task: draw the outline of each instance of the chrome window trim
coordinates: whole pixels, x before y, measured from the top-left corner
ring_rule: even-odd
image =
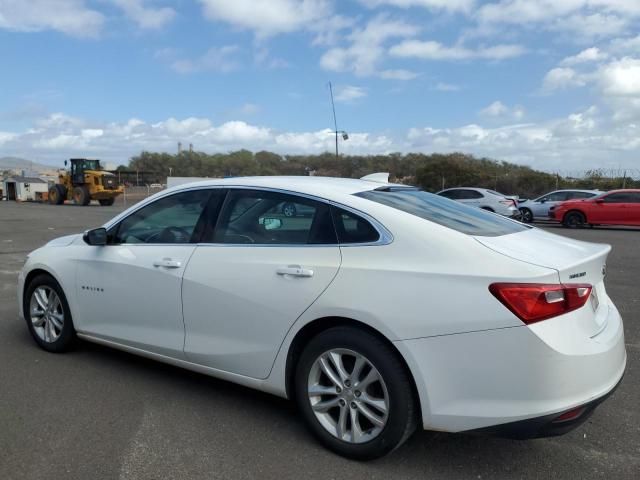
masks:
[[[212,185],[206,186],[198,185],[168,192],[155,198],[141,202],[140,206],[123,216],[123,212],[102,226],[108,230],[119,224],[131,215],[150,204],[163,198],[189,191],[221,189],[226,190],[236,189],[243,190],[256,190],[297,196],[343,209],[361,217],[370,223],[378,233],[379,237],[375,242],[320,244],[291,244],[287,243],[279,244],[272,243],[266,244],[260,243],[240,244],[207,242],[179,244],[137,243],[122,243],[117,246],[154,246],[169,245],[173,246],[180,245],[199,246],[252,247],[256,246],[265,247],[304,247],[308,248],[329,247],[356,247],[389,245],[393,242],[394,238],[391,232],[379,221],[367,213],[350,206],[331,200],[309,194],[271,187],[250,186],[242,185]]]

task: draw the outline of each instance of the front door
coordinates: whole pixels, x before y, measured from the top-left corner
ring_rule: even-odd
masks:
[[[183,286],[183,309],[186,329],[185,352],[190,361],[225,371],[256,378],[267,378],[278,350],[288,330],[300,315],[321,295],[336,275],[340,265],[341,257],[328,205],[297,196],[267,191],[230,189],[215,232],[209,243],[197,247],[185,272]],[[282,212],[285,205],[294,205],[296,214],[288,216]]]
[[[627,194],[623,192],[617,192],[602,197],[600,201],[594,202],[588,219],[590,223],[603,224],[624,224],[626,219],[625,213],[627,209],[626,205],[627,199]]]
[[[192,190],[161,198],[129,215],[109,231],[109,244],[105,246],[87,246],[78,263],[76,290],[78,300],[79,324],[82,332],[171,357],[183,358],[184,330],[181,289],[182,276],[195,249],[195,245],[206,228],[210,190]]]

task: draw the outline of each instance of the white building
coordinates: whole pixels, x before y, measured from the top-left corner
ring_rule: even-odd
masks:
[[[28,201],[43,200],[43,197],[46,197],[48,190],[48,183],[40,178],[34,177],[15,176],[4,179],[3,184],[2,193],[3,199],[9,200]]]

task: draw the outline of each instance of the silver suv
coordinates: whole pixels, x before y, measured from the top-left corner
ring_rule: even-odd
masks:
[[[517,206],[516,199],[488,189],[465,187],[463,188],[453,188],[442,190],[436,194],[471,206],[472,206],[500,214],[507,217],[516,218],[520,218],[520,212]]]

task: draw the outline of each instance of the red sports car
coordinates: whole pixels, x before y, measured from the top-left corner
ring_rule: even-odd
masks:
[[[567,201],[552,207],[549,212],[550,218],[560,221],[565,227],[574,228],[586,225],[621,225],[640,226],[640,189],[625,189],[621,190],[613,190],[588,199]]]

